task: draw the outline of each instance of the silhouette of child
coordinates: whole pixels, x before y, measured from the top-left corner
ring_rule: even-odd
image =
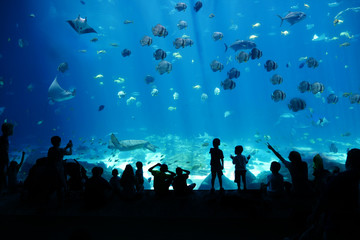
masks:
[[[230,157],[233,161],[234,166],[235,164],[235,180],[233,180],[237,183],[238,189],[238,191],[240,191],[241,177],[243,181],[244,190],[245,190],[247,189],[246,184],[246,165],[251,156],[249,154],[246,158],[243,154],[242,156],[243,148],[241,145],[239,145],[235,147],[235,152],[236,156],[229,155],[231,156]]]
[[[280,163],[276,162],[277,161],[272,161],[271,164],[270,169],[272,173],[267,176],[267,185],[266,183],[267,189],[267,194],[270,196],[275,197],[283,195],[284,191],[284,180],[283,175],[279,173],[281,167]]]
[[[24,161],[25,153],[26,152],[22,152],[22,156],[21,161],[19,164],[15,161],[11,161],[9,166],[7,174],[8,176],[8,191],[11,193],[17,192],[18,186],[19,188],[22,184],[23,183],[19,183],[17,177],[19,171]]]
[[[138,162],[140,161],[136,162],[136,165],[137,169],[135,173],[136,183],[136,191],[138,192],[142,192],[144,189],[144,184],[143,186],[144,182],[143,171],[143,166],[142,162]]]
[[[112,176],[110,180],[109,179],[109,184],[110,184],[113,190],[114,195],[115,194],[119,194],[121,191],[120,181],[120,177],[118,175],[118,171],[117,169],[113,169],[112,172]]]
[[[9,159],[8,153],[9,151],[9,142],[8,137],[13,135],[13,131],[14,125],[10,123],[3,123],[1,128],[2,132],[2,136],[0,136],[0,194],[2,191],[2,189],[6,187],[6,173],[8,169]]]
[[[55,168],[57,175],[57,192],[58,200],[61,201],[63,197],[63,193],[66,189],[66,181],[64,167],[64,163],[63,159],[64,155],[72,155],[72,149],[73,145],[71,139],[68,143],[65,148],[60,148],[61,140],[62,139],[58,136],[54,136],[51,138],[51,142],[53,146],[49,148],[48,153],[48,160],[51,167]]]
[[[196,185],[197,184],[193,183],[189,185],[187,185],[187,180],[189,177],[190,171],[183,169],[182,169],[179,167],[177,167],[176,170],[176,175],[173,182],[173,188],[175,193],[181,195],[185,194],[190,193],[192,192]]]
[[[176,174],[175,173],[168,170],[168,165],[159,163],[149,168],[148,170],[154,177],[154,187],[155,193],[161,196],[169,194],[169,188]],[[153,169],[158,166],[160,166],[160,171],[154,170]]]
[[[219,148],[220,144],[220,140],[219,138],[215,138],[214,140],[213,138],[213,148],[210,148],[211,160],[210,164],[211,166],[211,176],[212,174],[211,183],[212,187],[210,192],[214,192],[215,190],[214,186],[216,175],[218,176],[220,188],[220,191],[224,191],[224,190],[222,186],[222,178],[221,178],[223,174],[222,170],[224,169],[224,158],[223,151]]]

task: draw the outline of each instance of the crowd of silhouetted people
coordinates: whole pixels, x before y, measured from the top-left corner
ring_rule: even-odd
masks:
[[[281,199],[286,199],[295,203],[293,219],[303,225],[301,232],[297,234],[296,239],[347,239],[357,233],[360,222],[360,184],[360,149],[355,148],[348,151],[345,165],[346,170],[341,172],[338,167],[330,171],[324,168],[322,157],[317,153],[313,158],[313,172],[314,180],[308,181],[308,164],[303,161],[299,152],[295,151],[290,152],[287,160],[278,153],[268,142],[268,147],[281,162],[271,161],[270,168],[271,174],[267,176],[267,181],[262,184],[260,190],[263,194],[264,199],[275,201]],[[8,137],[13,134],[13,125],[5,122],[2,126],[2,135],[0,139],[0,193],[2,198],[6,194],[20,193],[21,198],[26,201],[39,204],[44,203],[56,194],[58,205],[62,206],[66,193],[79,193],[87,207],[97,207],[105,205],[109,199],[118,198],[129,200],[135,200],[141,197],[144,191],[143,163],[136,162],[136,170],[128,163],[120,176],[117,169],[112,169],[112,176],[109,181],[102,177],[103,168],[98,166],[93,167],[91,171],[92,176],[88,178],[86,169],[76,160],[63,160],[64,156],[72,154],[73,143],[69,141],[65,147],[61,148],[61,138],[57,136],[51,138],[51,146],[46,157],[39,158],[31,168],[24,182],[19,182],[17,176],[24,161],[25,155],[23,151],[20,163],[9,161],[9,144]],[[166,164],[157,163],[148,169],[154,179],[153,184],[154,191],[157,196],[180,195],[184,196],[193,193],[196,183],[186,184],[191,171],[177,167],[175,172],[170,171]],[[224,156],[220,147],[220,139],[214,138],[212,147],[209,152],[211,156],[210,164],[211,168],[211,193],[215,192],[214,184],[217,177],[220,185],[219,193],[224,193],[222,179],[224,164]],[[232,162],[235,166],[234,181],[237,185],[239,193],[246,192],[246,166],[252,156],[243,156],[243,146],[237,145],[234,150],[235,156],[230,155]],[[288,169],[291,178],[289,182],[284,181],[284,176],[279,173],[281,166],[280,162]],[[304,204],[308,198],[314,199],[312,207]],[[172,185],[173,191],[168,190]],[[241,181],[243,186],[241,191]]]

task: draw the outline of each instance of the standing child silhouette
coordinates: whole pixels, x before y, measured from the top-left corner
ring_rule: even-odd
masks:
[[[211,183],[212,185],[211,192],[214,192],[215,190],[214,186],[216,175],[218,176],[220,188],[220,191],[224,191],[223,187],[222,186],[222,177],[223,173],[222,171],[224,167],[224,157],[223,152],[220,148],[219,150],[220,140],[219,138],[215,138],[214,140],[213,138],[213,148],[210,148],[211,160],[210,164],[211,166],[211,176],[212,174]]]

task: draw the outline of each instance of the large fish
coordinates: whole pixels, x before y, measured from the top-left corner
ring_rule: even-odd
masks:
[[[251,49],[256,47],[256,44],[253,42],[245,40],[237,40],[229,46],[229,48],[232,48],[235,52],[241,49]],[[228,47],[227,45],[225,43],[225,51],[227,51]]]
[[[284,20],[285,20],[291,24],[292,25],[299,22],[300,21],[306,18],[306,14],[302,12],[290,12],[284,17],[280,17],[282,16],[277,15],[281,20],[280,28],[282,25]]]
[[[82,18],[81,19],[80,14],[76,19],[67,21],[76,32],[80,34],[91,33],[96,33],[96,31],[91,27],[87,24],[87,18]]]
[[[64,90],[59,84],[56,77],[50,86],[48,90],[48,95],[50,102],[51,103],[55,102],[59,102],[71,99],[75,97],[76,93],[75,89],[71,91]]]
[[[149,150],[153,152],[155,152],[157,147],[153,145],[147,141],[143,140],[121,140],[119,141],[114,134],[111,134],[111,137],[110,142],[108,147],[117,149],[121,151],[129,151],[138,149],[142,149],[144,148]]]

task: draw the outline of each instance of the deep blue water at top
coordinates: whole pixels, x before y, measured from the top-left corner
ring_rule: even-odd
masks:
[[[125,1],[119,0],[78,1],[70,0],[47,1],[16,0],[0,2],[0,55],[0,75],[4,84],[0,89],[0,107],[5,107],[0,119],[16,123],[15,133],[11,140],[16,144],[48,145],[49,138],[55,134],[75,141],[94,136],[103,137],[115,131],[121,139],[141,139],[153,135],[163,136],[173,134],[186,138],[195,137],[205,133],[227,140],[241,139],[242,144],[256,144],[254,135],[269,135],[274,144],[309,145],[322,150],[327,149],[330,141],[344,142],[343,149],[359,146],[359,130],[360,105],[351,103],[342,93],[360,94],[359,32],[360,26],[360,1],[343,1],[335,4],[334,0],[324,1],[257,1],[223,0],[203,1],[203,7],[197,14],[192,8],[195,1],[183,0],[189,7],[182,13],[173,9],[177,1],[159,0],[146,1],[142,0]],[[235,62],[235,52],[231,49],[225,52],[224,42],[228,45],[238,39],[247,41],[252,34],[258,36],[254,41],[263,54],[262,58],[242,63]],[[66,89],[76,88],[76,98],[49,105],[47,91],[56,75],[61,86]],[[154,69],[158,63],[152,56],[156,48],[161,48],[168,52],[166,60],[172,63],[172,72],[161,75]],[[66,21],[79,16],[88,18],[88,24],[98,32],[78,35]],[[241,73],[234,90],[223,90],[219,83],[227,78],[226,72],[233,67],[237,68]],[[304,81],[324,83],[325,90],[322,94],[300,93],[296,86]],[[280,28],[280,20],[277,15],[285,16],[290,11],[304,11],[308,17],[292,26],[285,21]],[[287,108],[290,98],[299,97],[306,101],[307,109],[294,113]],[[177,49],[173,45],[174,39],[185,34],[195,41],[193,46]],[[166,27],[170,35],[164,38],[154,36],[150,29],[159,23]],[[313,57],[320,62],[317,68],[299,67],[301,57]],[[270,97],[275,88],[286,92],[286,100],[275,103]],[[275,71],[267,72],[262,65],[271,58],[279,65]],[[209,65],[215,59],[224,64],[223,72],[212,72]],[[274,73],[280,74],[284,80],[282,84],[274,86],[269,80]],[[144,35],[152,36],[153,42],[151,46],[142,47],[139,42]],[[326,99],[330,93],[335,93],[339,98],[338,104],[327,104]],[[66,61],[70,68],[64,73],[57,72],[57,65]],[[312,122],[324,117],[330,122],[322,127],[314,126]],[[222,32],[225,37],[217,42],[212,39],[212,32]],[[179,20],[188,21],[188,27],[182,31],[176,27]],[[343,22],[334,26],[333,22],[336,14],[352,7],[338,17]],[[155,78],[154,84],[146,84],[144,79],[147,74]],[[121,52],[125,47],[132,52],[130,57],[122,57]],[[126,100],[132,96],[137,100],[127,106]],[[127,96],[119,100],[117,93],[122,90]],[[156,97],[150,94],[153,88],[158,89],[159,93]],[[113,82],[120,77],[125,78],[125,83]],[[220,95],[214,95],[215,87],[221,88]],[[200,97],[204,92],[209,97],[203,102]],[[313,41],[315,34],[326,39]],[[179,60],[172,55],[177,52],[183,57]],[[24,47],[19,46],[18,39],[24,39]],[[175,101],[173,95],[176,91],[180,97]],[[100,104],[105,106],[104,111],[98,111]],[[132,24],[124,24],[124,20],[132,20]],[[106,50],[105,54],[97,54],[98,50]],[[104,78],[94,79],[98,74],[102,74]],[[339,47],[347,41],[351,45]],[[252,27],[256,23],[260,23],[260,27]],[[225,111],[231,114],[224,118]],[[98,42],[89,41],[96,37]],[[116,42],[117,48],[110,45]],[[170,112],[169,107],[177,108]],[[212,12],[216,17],[210,18]],[[348,32],[350,38],[343,33]]]

